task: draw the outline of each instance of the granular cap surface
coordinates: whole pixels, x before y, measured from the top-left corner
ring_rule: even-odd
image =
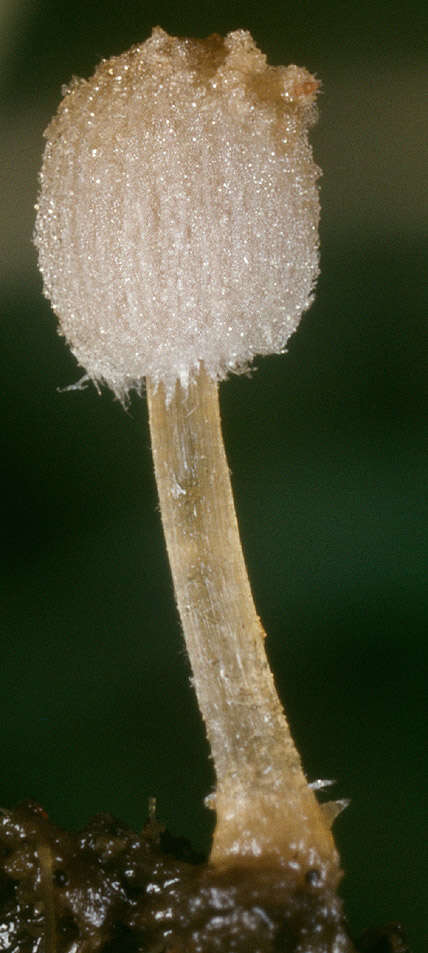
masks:
[[[312,297],[318,270],[318,173],[306,135],[314,116],[314,100],[318,83],[306,70],[295,67],[270,67],[246,30],[236,30],[224,38],[214,35],[203,40],[173,38],[157,27],[150,38],[122,55],[101,62],[90,80],[72,80],[47,131],[35,233],[45,293],[58,317],[60,327],[78,361],[93,380],[109,385],[122,400],[131,388],[139,389],[146,374],[171,391],[178,378],[184,385],[202,361],[211,377],[220,379],[247,366],[254,356],[283,351]]]

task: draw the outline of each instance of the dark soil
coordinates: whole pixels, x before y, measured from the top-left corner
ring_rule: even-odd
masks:
[[[107,814],[97,815],[83,831],[70,833],[57,828],[37,804],[26,802],[0,816],[0,951],[15,953],[201,953],[356,953],[344,926],[340,901],[321,884],[314,869],[301,885],[288,883],[286,871],[264,867],[240,867],[221,871],[194,854],[187,841],[174,838],[152,817],[139,835]],[[409,953],[400,927],[394,923],[375,931],[367,931],[361,942],[361,953]]]

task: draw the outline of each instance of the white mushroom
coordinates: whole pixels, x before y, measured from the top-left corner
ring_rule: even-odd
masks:
[[[339,879],[338,859],[327,819],[306,780],[274,683],[264,649],[264,633],[254,606],[242,553],[221,432],[217,393],[219,380],[248,366],[254,356],[282,352],[311,299],[318,272],[318,173],[307,138],[318,83],[305,69],[270,67],[246,30],[200,40],[172,38],[158,27],[145,43],[100,64],[91,79],[72,81],[47,131],[35,236],[46,294],[58,316],[60,328],[80,364],[94,381],[107,384],[124,401],[131,388],[147,388],[154,461],[168,554],[196,693],[211,747],[218,782],[212,802],[218,815],[210,861],[216,864],[264,862],[287,865],[291,876],[299,881],[311,868],[332,885]]]

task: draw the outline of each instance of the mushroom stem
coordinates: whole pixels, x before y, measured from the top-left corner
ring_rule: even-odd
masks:
[[[265,651],[264,632],[253,601],[241,545],[225,451],[222,438],[217,383],[202,369],[190,380],[187,389],[177,382],[173,395],[168,397],[162,384],[156,387],[150,379],[146,380],[153,455],[164,531],[177,601],[200,710],[204,719],[216,771],[217,787],[213,802],[218,816],[210,860],[216,864],[258,857],[288,863],[298,871],[316,866],[337,874],[337,857],[330,829],[312,790],[308,786],[276,689]]]

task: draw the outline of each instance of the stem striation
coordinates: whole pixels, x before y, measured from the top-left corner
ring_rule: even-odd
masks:
[[[202,368],[185,389],[178,381],[173,395],[168,398],[162,384],[157,387],[147,378],[147,390],[153,455],[164,531],[177,601],[199,706],[204,719],[216,771],[217,787],[212,801],[218,815],[210,860],[215,863],[248,862],[256,858],[288,864],[298,879],[314,866],[330,880],[339,876],[337,855],[328,823],[306,779],[276,689],[265,651],[265,635],[253,601],[241,545],[225,451],[222,438],[217,384]]]

